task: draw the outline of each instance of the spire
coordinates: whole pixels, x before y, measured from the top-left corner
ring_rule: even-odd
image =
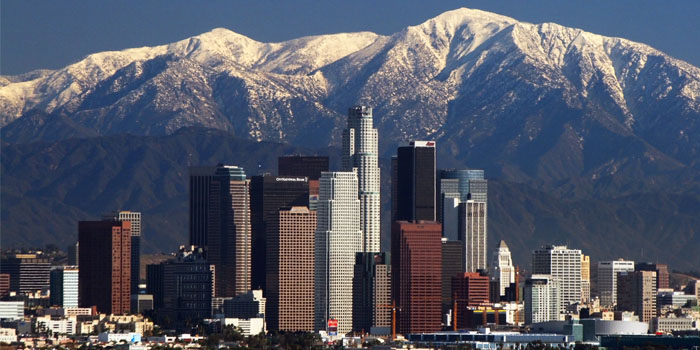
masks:
[[[509,249],[509,248],[505,242],[504,240],[501,240],[499,245],[499,249],[504,249],[502,248],[508,249]]]

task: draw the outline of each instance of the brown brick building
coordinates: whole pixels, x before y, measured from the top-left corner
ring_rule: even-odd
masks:
[[[112,314],[124,314],[130,312],[131,262],[131,221],[79,221],[79,303],[81,307],[97,307],[98,312]]]
[[[633,311],[639,318],[640,322],[648,323],[652,318],[656,317],[656,304],[657,290],[656,271],[624,271],[617,274],[617,309],[620,311]]]
[[[463,328],[473,323],[467,312],[467,307],[475,307],[489,304],[490,288],[489,276],[475,272],[467,272],[452,277],[452,289],[457,305],[458,310],[457,314],[458,322],[458,328]]]
[[[298,331],[314,331],[314,266],[315,260],[314,253],[315,233],[317,220],[315,211],[311,211],[306,207],[295,206],[290,209],[281,209],[269,224],[267,240],[266,289],[266,319],[269,330]]]
[[[441,239],[442,229],[441,224],[433,221],[420,221],[416,222],[398,221],[393,223],[392,230],[392,247],[391,251],[392,275],[392,295],[399,309],[397,326],[400,333],[405,334],[420,332],[433,332],[441,330],[441,319],[442,247]]]

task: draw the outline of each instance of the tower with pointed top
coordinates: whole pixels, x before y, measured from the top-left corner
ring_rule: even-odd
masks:
[[[498,248],[494,251],[491,268],[490,275],[496,279],[499,285],[499,292],[500,296],[505,296],[506,290],[511,284],[515,282],[515,267],[513,266],[511,253],[507,245],[504,240],[501,240]]]
[[[343,156],[342,163],[344,171],[356,171],[358,179],[358,195],[360,202],[360,226],[363,233],[362,247],[364,252],[380,252],[380,214],[381,210],[380,197],[380,170],[378,166],[378,132],[373,126],[372,108],[364,106],[349,107],[347,128],[343,131]]]

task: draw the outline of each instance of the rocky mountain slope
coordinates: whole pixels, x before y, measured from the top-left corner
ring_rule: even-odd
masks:
[[[412,139],[437,139],[440,166],[484,168],[493,184],[492,232],[515,239],[525,252],[535,242],[597,244],[605,239],[629,245],[620,252],[656,251],[659,256],[679,262],[685,256],[700,256],[700,252],[685,250],[700,246],[700,234],[693,218],[700,216],[700,69],[647,46],[620,38],[610,38],[551,23],[531,24],[479,10],[457,9],[388,36],[365,32],[306,37],[279,43],[262,43],[222,28],[167,45],[97,53],[62,69],[0,77],[0,137],[2,141],[3,239],[31,237],[20,233],[22,224],[33,224],[42,237],[62,234],[40,230],[33,220],[54,215],[50,222],[64,229],[100,208],[136,205],[169,221],[184,205],[181,177],[189,154],[200,155],[211,162],[225,161],[250,166],[254,160],[237,149],[249,141],[281,143],[298,150],[338,146],[347,108],[356,104],[372,105],[380,138],[380,154],[387,159],[399,143]],[[235,137],[236,142],[217,137],[209,139],[177,131],[187,127],[212,128]],[[132,183],[102,172],[105,168],[123,174],[135,163],[142,165]],[[162,238],[176,233],[182,223],[164,224]],[[589,248],[596,257],[612,253],[608,245]],[[63,150],[48,169],[38,161]],[[108,158],[111,151],[129,154],[133,161]],[[669,247],[686,252],[683,257],[658,247]],[[257,149],[256,156],[268,160],[275,157]],[[91,180],[87,168],[106,180]],[[76,184],[94,183],[89,191]],[[64,168],[61,178],[51,173]],[[162,209],[152,209],[153,203],[162,203]],[[27,168],[25,158],[37,164]],[[164,142],[173,148],[163,148],[156,143]],[[131,149],[130,141],[144,149]]]

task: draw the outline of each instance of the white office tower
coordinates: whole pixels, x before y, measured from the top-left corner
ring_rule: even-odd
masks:
[[[614,261],[602,261],[598,263],[598,289],[600,297],[600,306],[611,308],[617,305],[617,275],[621,272],[631,272],[635,270],[635,265],[634,261],[627,261],[621,259]]]
[[[567,306],[581,301],[581,251],[576,249],[568,249],[567,246],[546,246],[533,251],[532,260],[532,274],[537,274],[548,275],[557,280],[560,288],[559,292],[560,296],[560,311],[564,311]]]
[[[490,275],[498,281],[499,285],[499,292],[500,296],[505,296],[506,288],[510,286],[511,283],[515,283],[515,269],[512,262],[511,252],[505,241],[501,240],[498,248],[494,252],[491,266]]]
[[[464,244],[465,249],[464,272],[475,272],[488,269],[487,260],[487,232],[486,221],[487,203],[469,200],[459,204],[458,211],[458,237]]]
[[[352,331],[353,289],[353,278],[356,252],[363,252],[362,241],[362,233],[359,220],[360,214],[360,202],[358,198],[358,179],[355,172],[323,172],[319,182],[319,198],[317,210],[317,225],[315,239],[315,330],[326,330],[330,318],[338,321],[338,335]]]
[[[373,126],[372,108],[363,106],[355,106],[348,109],[348,127],[344,130],[342,143],[343,149],[343,171],[352,171],[356,169],[358,180],[358,194],[360,202],[360,223],[363,234],[363,252],[381,252],[380,243],[381,239],[380,230],[380,216],[381,212],[380,193],[380,169],[378,165],[378,132]]]
[[[525,282],[524,292],[525,314],[525,324],[528,324],[551,321],[556,321],[560,319],[560,312],[559,305],[561,304],[560,297],[559,283],[555,279],[548,275],[538,275],[534,274]]]

